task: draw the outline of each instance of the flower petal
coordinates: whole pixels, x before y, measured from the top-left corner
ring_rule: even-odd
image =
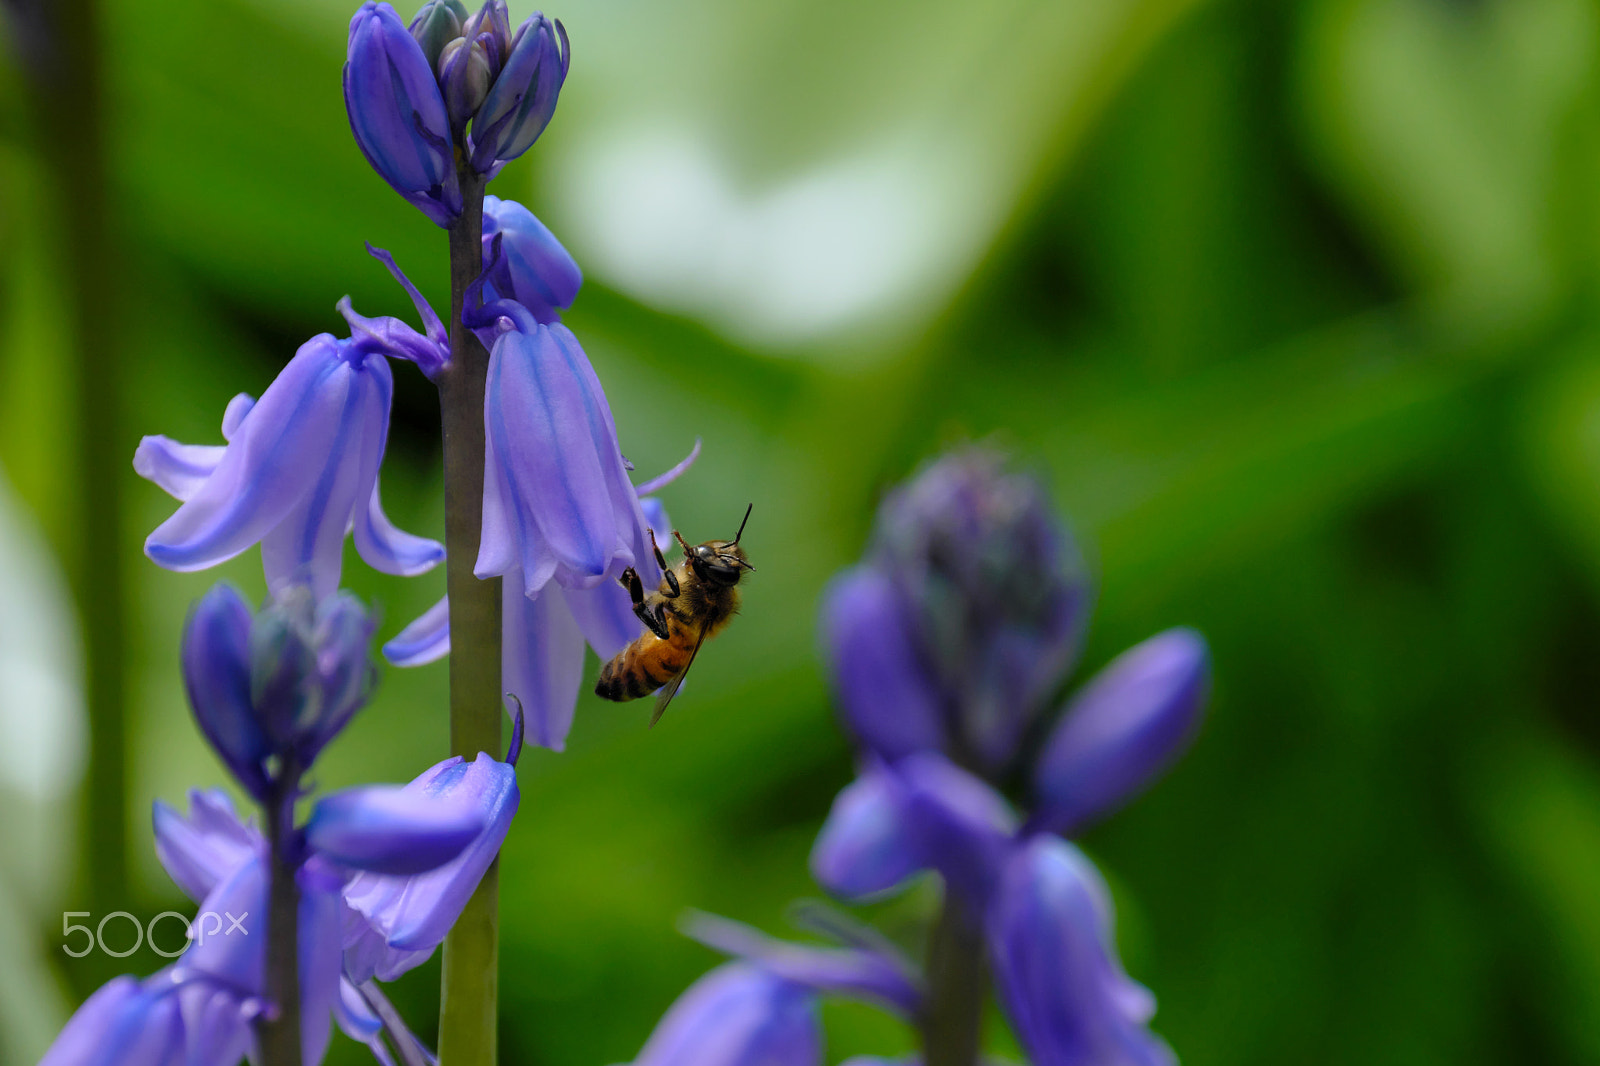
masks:
[[[181,665],[188,699],[201,732],[231,772],[257,799],[266,795],[267,779],[262,765],[269,752],[268,739],[257,718],[252,697],[248,650],[253,612],[236,590],[225,584],[217,584],[196,604],[186,624],[181,647]]]
[[[193,497],[214,473],[226,450],[224,446],[184,445],[164,436],[144,436],[137,448],[133,463],[136,473],[157,485],[177,500],[186,501]]]
[[[119,976],[101,987],[74,1014],[40,1062],[40,1066],[176,1066],[182,1056],[184,1041],[183,1025],[176,1001],[171,996],[152,994],[130,976]]]
[[[256,402],[255,398],[246,393],[239,393],[232,398],[225,409],[221,430],[225,441],[231,442],[247,415],[254,409]]]
[[[258,830],[240,821],[227,795],[219,789],[190,789],[190,815],[186,818],[158,799],[152,806],[156,853],[163,867],[182,891],[192,900],[199,903],[222,881],[263,851],[264,841]]]
[[[485,828],[454,860],[429,872],[409,877],[364,873],[351,880],[344,893],[346,902],[380,934],[389,947],[400,952],[421,953],[411,965],[419,963],[443,940],[501,846],[520,799],[514,768],[482,752],[471,764],[456,757],[437,764],[404,788],[442,802],[470,805],[478,811]],[[379,969],[376,974],[381,980],[392,980],[400,971]],[[352,939],[347,928],[344,941]]]
[[[771,938],[742,923],[706,914],[695,914],[684,930],[690,937],[717,950],[752,962],[767,972],[819,992],[830,993],[874,1004],[907,1020],[915,1020],[922,1008],[924,994],[920,977],[910,962],[900,955],[856,947],[826,947],[793,943]]]
[[[641,499],[666,487],[675,481],[690,469],[701,453],[702,441],[698,436],[691,450],[686,457],[670,469],[638,486],[636,492]],[[670,526],[655,527],[657,532],[670,531]]]
[[[922,865],[939,870],[951,890],[980,908],[986,903],[1013,848],[1016,818],[1002,797],[985,782],[935,752],[923,752],[906,758],[892,768],[904,788],[906,825]]]
[[[1015,819],[1005,801],[985,783],[934,752],[924,752],[892,765],[872,765],[837,797],[810,856],[813,875],[829,891],[847,900],[871,897],[893,889],[918,870],[936,868],[954,893],[981,909],[1012,848]]]
[[[584,638],[603,662],[609,660],[645,631],[643,625],[633,612],[630,594],[615,582],[605,582],[591,589],[570,589],[552,585],[546,587],[546,592],[558,592],[564,600]]]
[[[527,717],[527,741],[560,752],[572,723],[582,678],[585,640],[559,586],[548,585],[534,597],[515,595],[514,571],[502,597],[502,690],[520,699]]]
[[[1072,834],[1126,801],[1147,785],[1179,755],[1191,739],[1198,724],[1207,688],[1210,660],[1204,639],[1192,629],[1178,628],[1158,634],[1122,654],[1087,683],[1069,705],[1046,744],[1033,778],[1039,805],[1034,824]]]
[[[570,581],[597,584],[605,575],[614,556],[627,551],[607,477],[612,463],[626,483],[613,429],[608,432],[610,414],[584,353],[569,330],[558,326],[508,331],[496,342],[489,369],[485,408],[487,435],[493,440],[494,458],[504,473],[502,502],[521,553],[520,562],[526,576],[536,572],[543,560],[530,554],[529,544],[546,547],[567,571]],[[482,577],[493,576],[482,553],[475,571]],[[529,529],[538,529],[539,542],[526,537]]]
[[[322,456],[305,494],[262,540],[262,557],[269,589],[280,598],[292,584],[309,584],[317,601],[332,595],[339,587],[345,537],[357,511],[369,505],[387,433],[392,389],[392,375],[384,358],[372,355],[356,365],[346,363],[343,395],[328,453]]]
[[[822,1066],[822,1034],[813,992],[744,962],[733,962],[711,971],[688,989],[665,1014],[632,1066]]]
[[[417,666],[435,661],[449,653],[450,644],[448,596],[442,598],[403,630],[394,638],[383,646],[383,654],[391,664],[402,667]]]
[[[891,581],[870,567],[857,567],[838,576],[825,593],[822,624],[833,669],[834,688],[849,728],[868,748],[891,760],[918,750],[940,750],[945,743],[938,692],[919,660],[908,623]]]
[[[329,465],[349,389],[349,368],[339,356],[337,341],[325,333],[304,344],[243,421],[210,478],[146,540],[146,554],[161,567],[185,572],[207,568],[243,552],[281,522],[312,490],[321,472]]]
[[[444,800],[399,786],[366,786],[342,790],[325,796],[317,802],[305,827],[308,844],[326,859],[343,866],[385,874],[410,875],[429,871],[457,857],[485,828],[483,813],[473,805],[449,798]]]
[[[1013,857],[1003,876],[988,921],[991,952],[999,995],[1021,1042],[1035,1066],[1075,1066],[1088,1062],[1120,1066],[1174,1066],[1176,1059],[1162,1041],[1144,1028],[1154,1004],[1147,991],[1127,977],[1116,954],[1108,892],[1092,864],[1076,848],[1055,836],[1039,835]]]
[[[544,130],[553,115],[570,62],[570,49],[564,29],[543,15],[535,13],[520,28],[513,48],[472,122],[472,166],[478,173],[493,174],[499,165],[523,154]]]
[[[572,304],[582,283],[582,274],[574,259],[539,219],[520,203],[491,196],[485,196],[483,238],[486,268],[490,261],[490,251],[496,234],[502,237],[500,261],[495,265],[491,282],[493,297],[511,299],[525,306],[538,321],[546,324],[559,321],[559,312]]]

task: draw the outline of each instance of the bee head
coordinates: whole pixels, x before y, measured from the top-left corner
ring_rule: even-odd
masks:
[[[712,541],[696,546],[688,556],[691,567],[699,578],[726,587],[737,585],[744,571],[754,570],[739,542],[753,506],[751,503],[733,541]]]

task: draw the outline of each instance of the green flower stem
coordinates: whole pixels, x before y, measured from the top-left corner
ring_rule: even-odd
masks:
[[[974,1066],[978,1061],[982,1030],[982,1015],[986,984],[983,935],[980,926],[964,905],[947,894],[942,911],[930,937],[927,962],[928,996],[920,1024],[924,1066]]]
[[[450,324],[451,364],[437,378],[441,401],[446,521],[447,581],[451,636],[450,671],[450,751],[469,760],[482,750],[497,758],[501,755],[501,580],[478,580],[473,573],[480,543],[485,455],[484,404],[489,353],[460,322],[466,288],[481,272],[483,181],[467,167],[459,167],[465,210],[449,229],[452,293]],[[493,862],[444,943],[439,1054],[443,1066],[494,1066],[497,1060],[498,925],[498,860]]]
[[[275,1012],[259,1024],[258,1031],[262,1066],[301,1066],[302,1048],[298,962],[298,895],[294,816],[294,796],[300,774],[298,766],[286,765],[281,770],[279,786],[263,805],[263,818],[267,828],[269,876],[268,909],[266,924],[265,992]]]

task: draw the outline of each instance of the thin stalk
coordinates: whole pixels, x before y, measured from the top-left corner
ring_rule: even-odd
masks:
[[[79,841],[77,880],[88,908],[99,916],[128,906],[125,707],[124,543],[121,498],[130,445],[121,428],[123,358],[118,354],[121,268],[109,212],[99,4],[94,0],[9,0],[3,2],[30,98],[26,113],[35,116],[37,144],[54,194],[49,205],[64,275],[63,304],[71,311],[61,323],[66,350],[60,353],[74,382],[74,486],[58,546],[74,596],[82,634],[89,740]]]
[[[399,1060],[405,1066],[429,1066],[430,1057],[405,1024],[403,1019],[374,981],[368,981],[358,989],[368,1005],[380,1019]]]
[[[467,286],[481,273],[483,180],[465,167],[460,168],[465,210],[449,229],[452,294],[450,326],[452,364],[436,378],[440,390],[445,489],[447,574],[451,637],[450,672],[450,732],[452,753],[471,760],[480,750],[498,758],[501,752],[501,579],[479,580],[473,574],[480,543],[485,453],[484,404],[489,353],[460,322]],[[491,864],[461,916],[445,940],[441,981],[440,1060],[450,1066],[494,1066],[497,1058],[498,928],[498,860]]]
[[[983,1007],[986,983],[982,930],[966,906],[947,893],[941,913],[930,935],[927,963],[928,995],[920,1025],[924,1066],[976,1066],[981,1044]]]
[[[276,1012],[258,1026],[262,1066],[300,1066],[302,1059],[300,996],[298,977],[298,917],[299,895],[296,877],[299,865],[299,850],[294,829],[294,799],[299,775],[296,767],[285,765],[279,791],[268,799],[264,811],[269,847],[269,885],[266,927],[265,994]]]

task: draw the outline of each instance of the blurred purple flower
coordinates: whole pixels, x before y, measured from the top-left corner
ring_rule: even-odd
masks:
[[[1165,770],[1186,747],[1198,725],[1208,689],[1209,655],[1204,638],[1191,628],[1174,628],[1150,638],[1119,656],[1079,690],[1054,728],[1034,768],[1033,777],[1038,806],[1034,816],[1038,825],[1073,836],[1103,814],[1123,805]]]
[[[989,916],[989,935],[998,989],[1021,1042],[1034,1066],[1175,1066],[1177,1060],[1165,1044],[1145,1027],[1156,1007],[1153,996],[1124,973],[1116,951],[1109,894],[1091,862],[1069,843],[1051,836],[1039,836],[1018,851],[1007,866]]]
[[[924,1006],[924,990],[918,969],[886,939],[860,940],[841,946],[803,945],[771,938],[742,923],[707,914],[693,914],[685,927],[686,933],[703,944],[753,964],[776,977],[811,989],[876,1005],[909,1021],[918,1017]]]
[[[864,744],[888,759],[935,747],[988,775],[1004,774],[1015,758],[1020,740],[1058,686],[1076,654],[1086,618],[1088,587],[1076,548],[1051,511],[1043,491],[1033,478],[1008,472],[999,454],[975,448],[956,451],[931,463],[884,500],[864,563],[837,579],[824,605],[824,629],[834,662],[836,690],[848,724]]]
[[[631,1066],[822,1066],[822,1034],[814,991],[804,986],[776,975],[759,966],[734,961],[711,971],[689,988],[667,1012]]]
[[[444,557],[441,544],[397,530],[385,516],[379,500],[378,475],[385,448],[393,385],[383,346],[369,333],[341,341],[325,333],[305,343],[257,402],[242,394],[229,403],[222,425],[226,446],[184,446],[159,435],[143,437],[134,459],[134,469],[184,503],[146,539],[145,553],[160,566],[177,571],[195,571],[219,564],[260,541],[269,590],[276,596],[292,585],[307,583],[319,600],[338,588],[345,534],[353,528],[357,550],[370,566],[387,573],[411,575],[427,571]]]
[[[367,0],[351,20],[343,84],[349,122],[359,148],[375,171],[409,202],[422,211],[437,225],[448,226],[463,210],[462,196],[454,161],[450,124],[445,104],[428,57],[389,4]]]

